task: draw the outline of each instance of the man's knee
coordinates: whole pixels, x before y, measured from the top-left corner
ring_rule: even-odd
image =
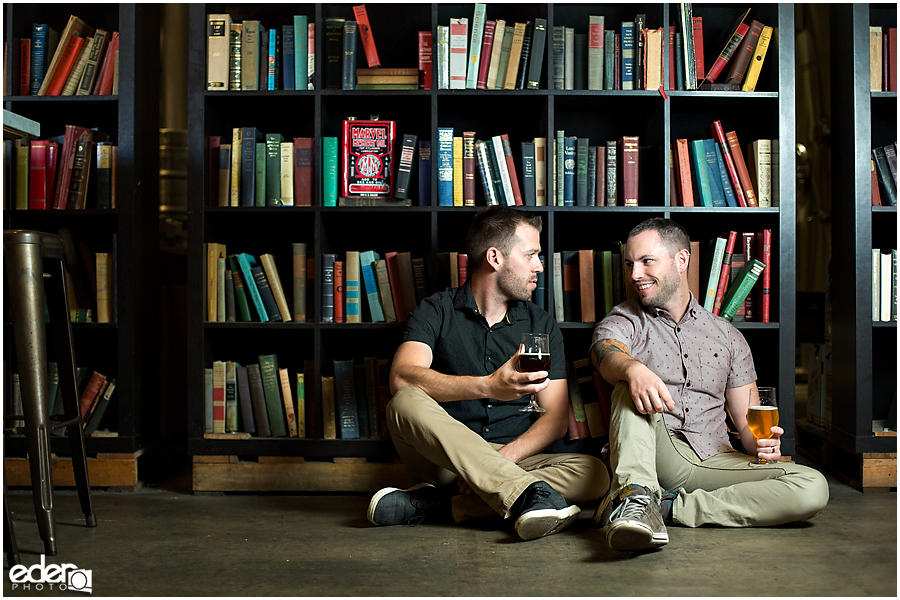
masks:
[[[805,466],[802,471],[805,482],[802,487],[802,491],[797,495],[798,507],[797,513],[798,520],[807,520],[812,518],[822,512],[827,504],[830,494],[827,480],[819,471]]]
[[[386,420],[388,428],[392,436],[399,433],[399,425],[404,422],[416,421],[418,413],[427,402],[433,403],[434,400],[417,387],[408,387],[399,389],[386,406]]]

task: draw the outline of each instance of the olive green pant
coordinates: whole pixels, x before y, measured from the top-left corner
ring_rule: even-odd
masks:
[[[766,465],[749,465],[753,457],[734,451],[717,454],[702,461],[680,434],[669,434],[662,414],[642,415],[636,409],[626,383],[619,383],[612,393],[610,456],[613,475],[611,490],[614,494],[629,484],[639,484],[659,496],[662,490],[676,491],[678,495],[673,505],[674,523],[692,527],[708,524],[733,527],[750,526],[768,526],[804,520],[814,517],[824,509],[829,497],[827,480],[816,470],[789,462]]]
[[[605,465],[593,456],[581,454],[536,454],[514,463],[497,452],[504,445],[489,442],[449,415],[439,403],[419,389],[410,387],[399,390],[387,406],[386,417],[392,440],[406,468],[411,484],[427,482],[450,492],[453,516],[456,522],[500,514],[506,519],[512,506],[526,488],[537,481],[546,481],[571,504],[587,504],[595,501],[608,491],[609,479]],[[457,483],[459,476],[473,489],[474,494],[458,494]]]

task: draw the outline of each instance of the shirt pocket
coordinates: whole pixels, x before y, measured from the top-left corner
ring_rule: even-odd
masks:
[[[702,385],[705,390],[718,396],[724,394],[729,368],[727,357],[724,352],[721,351],[705,352],[700,357],[700,372]]]

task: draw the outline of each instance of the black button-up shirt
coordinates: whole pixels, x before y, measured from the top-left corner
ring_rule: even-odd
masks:
[[[414,341],[426,344],[432,349],[433,357],[431,368],[443,374],[461,376],[483,376],[490,375],[512,357],[521,342],[521,335],[528,332],[549,333],[551,358],[550,380],[565,379],[565,357],[563,339],[557,323],[543,310],[531,302],[513,302],[502,320],[490,327],[480,312],[471,291],[468,281],[463,286],[435,294],[423,300],[409,316],[402,341]],[[527,402],[527,397],[512,401],[484,398],[440,403],[442,407],[452,416],[488,441],[499,443],[508,443],[523,434],[532,424],[532,413],[519,411]]]

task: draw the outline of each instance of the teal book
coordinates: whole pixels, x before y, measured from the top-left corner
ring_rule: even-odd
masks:
[[[705,145],[703,140],[694,140],[690,142],[691,146],[691,152],[690,152],[692,167],[699,194],[700,205],[704,207],[713,207],[712,194],[710,184],[710,175],[706,158],[706,154]]]
[[[338,141],[337,137],[322,137],[323,151],[323,206],[328,207],[333,207],[337,206],[338,188],[337,174],[338,166]]]
[[[267,322],[269,318],[262,299],[254,279],[252,269],[257,266],[256,258],[251,255],[246,253],[235,255],[238,263],[246,291],[249,292],[252,302],[261,322]]]
[[[293,15],[293,22],[294,67],[294,89],[301,90],[307,90],[308,74],[308,15]]]
[[[280,144],[284,141],[282,134],[277,133],[271,134],[266,134],[267,157],[266,160],[266,206],[281,206],[281,148]]]
[[[377,279],[374,268],[373,262],[380,259],[380,255],[372,251],[363,251],[359,253],[360,269],[365,288],[366,295],[373,323],[384,322],[385,320],[379,298]]]
[[[736,199],[732,185],[721,150],[720,144],[715,143],[716,160],[721,179],[725,197],[726,206],[733,207],[738,207],[739,205]]]
[[[273,437],[283,437],[288,435],[284,406],[281,395],[278,374],[278,360],[277,355],[259,355],[259,365],[265,400],[270,430]]]
[[[266,206],[266,183],[267,174],[266,170],[267,160],[267,144],[264,142],[257,142],[256,147],[255,160],[256,164],[255,179],[255,188],[254,205],[260,207]]]
[[[726,207],[726,198],[723,186],[723,179],[721,175],[717,158],[717,151],[719,147],[713,139],[703,139],[703,143],[707,165],[707,172],[709,176],[710,192],[713,207]]]
[[[356,439],[360,438],[359,423],[359,416],[357,410],[357,404],[354,369],[352,360],[336,360],[334,362],[334,388],[336,409],[341,439]]]
[[[267,91],[273,91],[280,89],[278,85],[280,80],[281,41],[277,28],[271,28],[269,32],[268,56],[267,75]]]
[[[265,141],[265,134],[254,127],[241,127],[241,177],[240,206],[254,206],[256,201],[257,185],[256,179],[257,175],[257,164],[256,155],[258,144]]]
[[[275,322],[282,321],[282,317],[278,308],[274,295],[262,266],[256,266],[251,269],[252,275],[270,322]]]
[[[295,90],[295,65],[294,50],[295,46],[294,39],[294,29],[293,25],[282,25],[282,62],[283,90]]]

